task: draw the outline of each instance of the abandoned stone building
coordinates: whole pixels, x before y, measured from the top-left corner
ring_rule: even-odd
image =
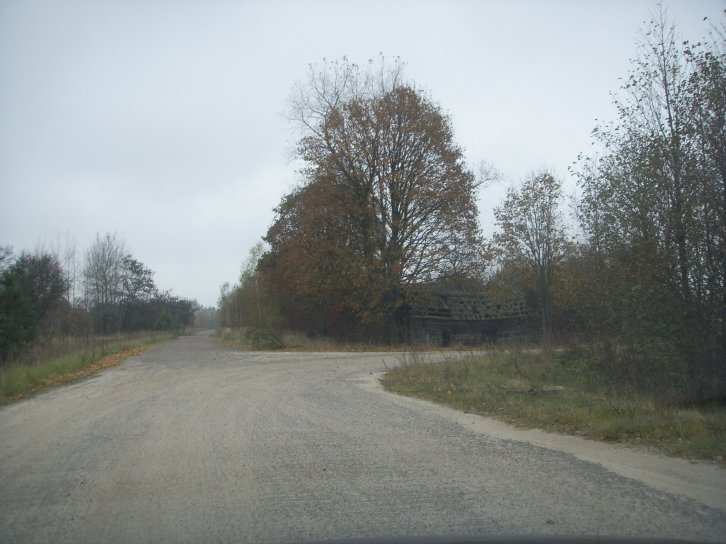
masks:
[[[520,301],[494,302],[479,294],[465,293],[419,293],[411,299],[408,315],[408,325],[409,345],[421,346],[479,345],[495,341],[499,339],[523,334],[527,312],[525,304]]]

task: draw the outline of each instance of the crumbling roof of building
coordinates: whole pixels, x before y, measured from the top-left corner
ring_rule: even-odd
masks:
[[[436,318],[471,321],[477,321],[493,319],[520,318],[526,316],[526,305],[521,301],[493,301],[482,294],[478,293],[450,292],[432,292],[420,291],[411,296],[409,302],[411,309],[410,317],[429,318]]]

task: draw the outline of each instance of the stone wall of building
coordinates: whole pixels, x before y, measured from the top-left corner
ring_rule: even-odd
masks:
[[[459,293],[430,293],[413,298],[409,315],[408,326],[409,344],[417,346],[479,345],[493,342],[504,337],[509,337],[522,334],[526,315],[526,307],[521,301],[501,302],[489,301],[483,296],[477,294]]]

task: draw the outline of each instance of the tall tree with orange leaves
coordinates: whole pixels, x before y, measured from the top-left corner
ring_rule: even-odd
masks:
[[[439,106],[411,84],[403,82],[400,61],[391,67],[370,63],[366,70],[344,60],[311,67],[306,82],[298,86],[292,100],[291,117],[301,132],[296,155],[305,162],[303,185],[283,199],[266,239],[271,248],[265,263],[270,271],[276,267],[287,292],[288,302],[298,297],[335,320],[360,325],[360,330],[379,333],[387,340],[396,342],[408,289],[411,285],[434,282],[451,275],[481,275],[483,264],[474,191],[481,182],[464,164],[462,151],[454,142],[451,122]]]

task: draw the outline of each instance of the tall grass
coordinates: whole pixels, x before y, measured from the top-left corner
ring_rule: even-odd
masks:
[[[453,358],[443,363],[423,363],[408,357],[400,367],[392,369],[384,376],[383,383],[388,390],[445,404],[463,411],[493,416],[518,425],[574,434],[601,440],[643,445],[674,455],[723,461],[726,456],[726,408],[716,403],[706,404],[679,401],[675,391],[684,384],[669,383],[668,376],[653,379],[641,387],[622,377],[614,380],[611,367],[603,368],[599,360],[585,358],[581,351],[554,351],[546,356],[535,350],[512,349],[479,356]]]
[[[20,358],[0,366],[0,404],[5,404],[15,399],[58,383],[64,383],[76,378],[87,371],[94,371],[93,367],[106,356],[120,354],[145,347],[154,343],[170,340],[177,335],[170,333],[146,333],[120,336],[54,339],[36,344]]]

